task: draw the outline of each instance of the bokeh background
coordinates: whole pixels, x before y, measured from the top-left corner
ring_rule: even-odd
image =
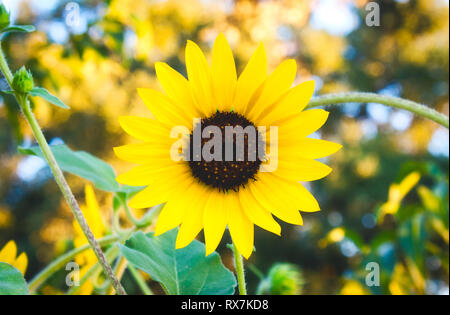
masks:
[[[299,69],[296,82],[316,79],[316,95],[332,92],[361,90],[398,96],[424,103],[448,115],[449,107],[449,2],[444,0],[393,0],[377,1],[381,7],[380,26],[370,27],[365,24],[367,0],[331,0],[216,0],[89,0],[72,2],[56,0],[3,0],[16,24],[34,24],[38,30],[30,34],[8,34],[1,41],[13,71],[24,64],[33,71],[35,82],[57,95],[71,107],[70,111],[58,109],[38,98],[32,99],[35,113],[51,144],[65,143],[73,149],[87,151],[112,164],[118,173],[130,168],[114,156],[111,148],[131,141],[119,127],[117,118],[121,115],[149,115],[137,94],[136,87],[159,87],[155,77],[154,62],[163,60],[185,75],[184,48],[187,39],[196,41],[209,56],[213,41],[220,31],[225,34],[235,54],[237,66],[241,70],[260,41],[266,45],[270,71],[285,58],[295,58]],[[326,161],[334,170],[330,176],[307,186],[319,199],[322,212],[304,215],[305,226],[297,227],[284,224],[282,239],[256,227],[256,251],[247,264],[250,293],[256,291],[261,273],[265,275],[276,262],[292,263],[302,274],[297,278],[301,294],[449,294],[448,207],[449,131],[435,123],[377,104],[347,104],[331,109],[330,120],[315,136],[341,143],[345,148]],[[58,255],[73,247],[72,215],[61,196],[45,163],[39,158],[17,154],[17,147],[33,145],[33,137],[11,96],[1,93],[0,100],[0,248],[12,238],[31,260],[25,278],[30,279]],[[393,185],[390,204],[395,211],[387,211],[390,185],[401,182],[410,172],[418,172],[421,178],[400,202],[393,197],[398,186]],[[379,263],[381,274],[380,287],[365,286],[366,264],[372,261]],[[65,290],[63,270],[42,288],[42,293],[57,293]],[[112,195],[96,189],[105,222],[109,219],[112,206]],[[68,181],[76,195],[83,201],[85,181],[68,174]],[[224,240],[219,249],[225,264],[232,268],[231,253]],[[139,292],[126,273],[123,280],[130,293]],[[73,16],[73,2],[80,15]]]

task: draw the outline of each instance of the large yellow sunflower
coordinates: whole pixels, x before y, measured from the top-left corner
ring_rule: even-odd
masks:
[[[130,200],[129,205],[135,208],[146,208],[159,204],[166,203],[156,223],[155,232],[157,236],[180,225],[175,246],[181,248],[186,246],[204,229],[206,256],[216,249],[227,226],[237,249],[247,258],[252,254],[254,239],[254,224],[280,236],[281,228],[272,215],[291,224],[302,225],[302,218],[299,211],[309,212],[320,211],[316,200],[299,181],[312,181],[325,177],[331,172],[331,168],[315,160],[333,154],[341,148],[339,144],[306,137],[324,125],[329,113],[321,109],[303,110],[312,96],[314,89],[314,81],[308,81],[291,88],[296,75],[296,63],[293,59],[284,61],[268,76],[265,48],[261,43],[238,78],[233,55],[225,36],[221,34],[216,38],[213,48],[211,66],[196,43],[188,41],[185,54],[188,80],[165,63],[155,63],[156,73],[164,92],[148,89],[138,89],[139,95],[156,119],[128,116],[120,117],[119,121],[125,132],[143,142],[116,147],[115,152],[119,158],[139,165],[117,177],[118,182],[134,186],[148,186]],[[174,140],[173,126],[186,126],[188,131],[183,137],[191,150],[194,135],[209,126],[216,126],[222,130],[227,126],[255,127],[266,126],[267,133],[258,129],[258,133],[269,152],[255,160],[248,158],[251,145],[249,138],[245,136],[245,157],[243,161],[234,155],[232,160],[219,159],[209,160],[202,157],[195,160],[192,152],[184,156],[192,159],[175,161],[170,155]],[[267,172],[262,169],[274,161],[276,167]],[[210,137],[201,140],[201,149],[205,146]],[[277,127],[277,133],[268,127]]]

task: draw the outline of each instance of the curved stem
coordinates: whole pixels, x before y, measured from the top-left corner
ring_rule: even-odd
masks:
[[[449,117],[425,105],[397,97],[375,94],[376,93],[354,92],[349,92],[343,93],[330,94],[316,97],[311,100],[306,108],[315,108],[313,107],[332,105],[346,103],[377,103],[400,109],[407,110],[417,115],[431,120],[449,129]]]
[[[240,295],[247,295],[246,283],[245,280],[245,275],[243,262],[243,258],[234,243],[233,244],[233,250],[235,261],[235,265],[238,282],[239,292]]]
[[[30,293],[34,292],[53,274],[57,271],[64,267],[67,263],[73,260],[75,256],[91,248],[89,244],[86,244],[82,246],[74,249],[67,253],[60,256],[34,277],[29,283],[29,289]],[[110,235],[100,239],[98,239],[98,243],[103,246],[113,243],[119,240],[119,236],[114,235]]]
[[[38,143],[48,163],[58,185],[63,195],[71,209],[76,219],[83,231],[97,258],[104,270],[107,277],[109,278],[117,293],[124,296],[126,293],[119,281],[115,276],[113,271],[92,232],[75,198],[69,186],[66,181],[62,172],[58,165],[42,132],[31,110],[25,95],[20,98],[25,98],[20,102],[24,115],[28,121]]]
[[[145,295],[153,295],[153,292],[142,277],[138,270],[131,264],[127,265],[128,269],[135,280],[139,287]]]
[[[115,276],[111,267],[108,263],[83,214],[69,186],[66,181],[64,176],[52,153],[43,133],[32,111],[26,94],[15,93],[16,98],[22,110],[25,117],[29,124],[46,160],[51,170],[56,182],[62,193],[72,212],[84,233],[96,256],[107,276],[111,281],[118,294],[125,295],[126,293],[118,280]],[[0,68],[7,80],[10,87],[12,84],[13,76],[1,48],[1,41],[0,43]]]

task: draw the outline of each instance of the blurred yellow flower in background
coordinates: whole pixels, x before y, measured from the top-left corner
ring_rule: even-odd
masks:
[[[9,264],[16,268],[17,268],[24,276],[26,271],[28,263],[28,258],[25,252],[22,252],[18,257],[17,254],[17,247],[16,243],[12,240],[11,239],[0,251],[0,262],[4,262]]]
[[[92,185],[85,185],[85,200],[86,204],[81,209],[94,235],[97,239],[103,237],[106,231],[106,228],[101,217],[100,210]],[[76,263],[82,266],[80,270],[80,277],[83,277],[86,273],[97,261],[95,254],[91,249],[77,255],[75,258]],[[88,242],[81,228],[76,220],[73,220],[74,236],[74,244],[75,248],[78,248],[88,243]],[[87,295],[92,293],[94,286],[89,280],[83,284],[78,293],[82,295]]]
[[[400,206],[401,202],[404,198],[414,187],[418,183],[420,179],[420,173],[416,171],[406,176],[399,184],[395,183],[390,186],[388,196],[388,201],[381,206],[381,219],[387,214],[396,214]]]

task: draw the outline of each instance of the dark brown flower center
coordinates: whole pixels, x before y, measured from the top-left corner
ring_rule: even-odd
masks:
[[[261,164],[261,160],[258,151],[265,146],[254,124],[243,116],[233,112],[224,112],[218,111],[210,117],[201,119],[201,123],[197,124],[190,136],[189,149],[189,163],[193,176],[206,185],[219,189],[219,191],[227,192],[229,190],[238,191],[241,186],[245,187],[249,180],[255,180],[255,175],[258,171]],[[199,139],[199,135],[202,135],[201,140],[194,140],[195,136]],[[214,141],[216,145],[210,145]]]

